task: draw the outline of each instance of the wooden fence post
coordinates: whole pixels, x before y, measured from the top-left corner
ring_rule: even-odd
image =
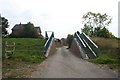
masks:
[[[5,42],[3,40],[2,45],[2,57],[4,60],[5,56]]]
[[[8,58],[12,56],[15,50],[15,42],[13,42],[13,45],[8,45],[7,40],[5,43],[5,58]],[[10,47],[8,46],[12,47],[12,50],[7,50],[7,47]]]

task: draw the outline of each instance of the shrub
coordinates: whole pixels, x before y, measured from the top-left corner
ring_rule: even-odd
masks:
[[[73,37],[73,35],[69,34],[68,33],[67,40],[68,48],[70,48],[72,43]]]

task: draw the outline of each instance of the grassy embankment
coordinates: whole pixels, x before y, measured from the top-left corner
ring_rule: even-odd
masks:
[[[26,38],[7,38],[3,39],[3,42],[7,41],[9,45],[10,43],[11,45],[14,41],[15,43],[15,51],[11,58],[7,59],[4,58],[3,61],[3,78],[7,77],[18,78],[25,78],[27,74],[28,76],[33,70],[34,72],[34,70],[38,63],[41,63],[45,58],[43,54],[43,48],[45,41],[42,39]]]
[[[119,49],[118,44],[120,44],[120,40],[115,39],[111,39],[99,38],[92,38],[93,41],[98,45],[100,50],[100,54],[99,57],[98,57],[94,59],[92,59],[88,60],[94,63],[99,64],[104,66],[104,65],[109,67],[111,69],[118,69],[118,55],[119,57],[118,52],[118,47]]]

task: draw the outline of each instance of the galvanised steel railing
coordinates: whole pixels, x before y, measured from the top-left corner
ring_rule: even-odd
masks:
[[[92,50],[95,55],[96,53],[96,56],[98,56],[100,52],[97,45],[84,33],[79,34],[81,35],[81,39],[82,38],[85,40]]]
[[[86,56],[86,52],[85,54],[84,46],[85,48],[86,46],[82,40],[79,36],[77,32],[74,34],[74,39],[76,39],[79,45],[80,49],[82,53],[81,53],[83,58],[87,57]]]
[[[44,48],[45,54],[47,52],[48,48],[49,48],[52,41],[54,37],[54,32],[52,32],[51,36],[48,38],[44,46]]]

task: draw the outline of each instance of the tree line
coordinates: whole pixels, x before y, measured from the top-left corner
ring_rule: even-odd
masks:
[[[7,28],[9,27],[8,23],[8,19],[7,19],[4,17],[0,17],[1,18],[0,21],[1,19],[2,31],[2,37],[4,37],[8,35],[8,32],[6,28]]]
[[[81,31],[85,33],[87,35],[91,37],[96,37],[111,38],[115,38],[115,36],[107,29],[107,25],[108,27],[112,21],[112,17],[106,14],[107,13],[103,14],[99,13],[87,12],[82,18],[83,20],[82,25],[83,23],[83,28],[81,28]],[[17,36],[18,37],[27,37],[25,38],[30,37],[32,38],[33,37],[38,37],[34,29],[33,30],[34,25],[33,24],[29,22],[29,23],[26,24],[25,26],[26,26],[21,33],[21,35]],[[2,36],[4,37],[8,36],[12,37],[17,37],[14,35],[11,34],[9,35],[7,30],[5,29],[9,27],[8,23],[8,19],[7,19],[4,17],[0,18],[2,19]],[[70,33],[68,36],[70,37]]]
[[[34,27],[34,24],[30,22],[26,23],[28,24],[24,24],[24,26],[20,31],[19,29],[19,33],[16,34],[12,33],[8,36],[10,37],[15,38],[38,38],[39,36],[37,32]]]
[[[105,14],[97,13],[90,12],[86,13],[84,16],[83,14],[82,20],[83,18],[83,23],[84,27],[80,30],[89,36],[92,37],[96,37],[111,38],[115,38],[115,36],[110,32],[109,31],[107,28],[107,26],[109,26],[112,21],[112,17],[106,14],[105,12]]]
[[[8,18],[7,20],[5,17],[1,17],[2,22],[1,20],[2,24],[2,37],[5,38],[3,37],[17,38],[39,38],[40,37],[34,27],[34,24],[30,22],[28,22],[28,23],[24,25],[23,29],[20,31],[18,35],[12,34],[13,33],[9,34],[7,30],[7,29],[9,26]]]
[[[88,12],[84,15],[83,16],[82,18],[83,22],[82,20],[83,28],[81,28],[81,32],[83,32],[90,37],[95,37],[110,38],[116,38],[107,28],[110,24],[112,21],[112,17],[108,15],[105,13],[104,14],[98,13]],[[72,34],[68,34],[67,39],[68,47],[69,49],[72,43],[73,37],[73,35]]]

